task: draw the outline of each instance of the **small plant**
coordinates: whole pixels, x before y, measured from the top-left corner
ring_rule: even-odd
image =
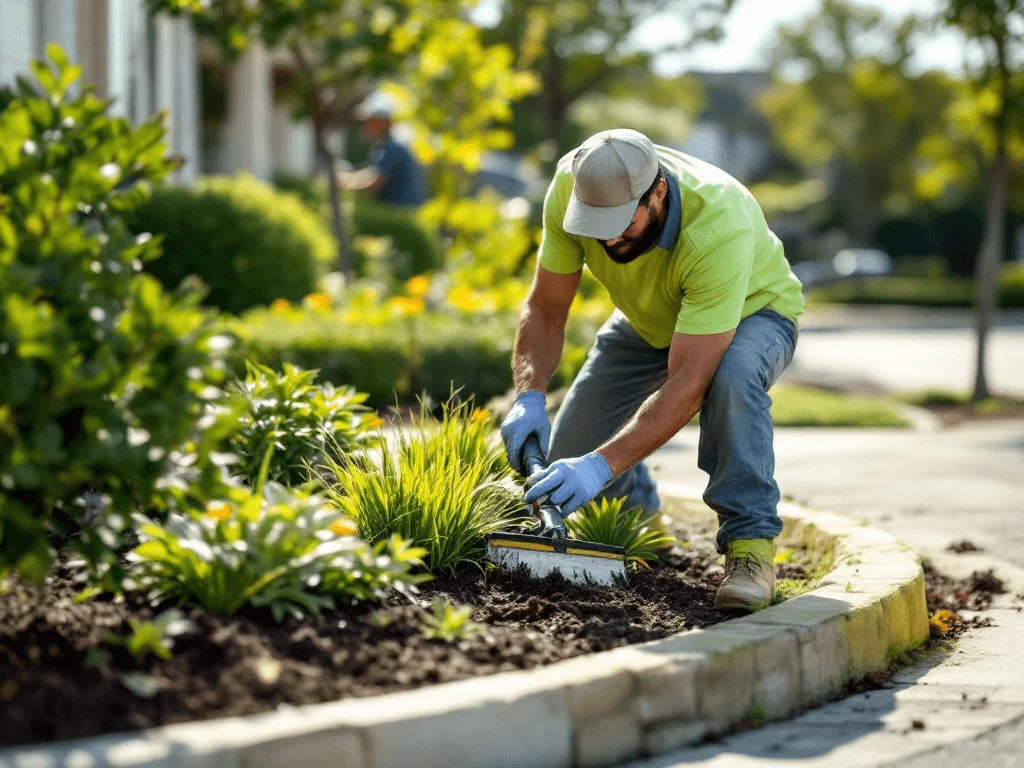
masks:
[[[237,385],[229,397],[241,406],[237,430],[230,440],[230,447],[241,459],[240,472],[254,483],[263,459],[269,447],[275,448],[268,478],[290,485],[301,482],[310,467],[323,463],[328,451],[347,451],[373,442],[372,428],[379,422],[364,404],[367,396],[351,387],[337,388],[330,384],[316,385],[317,371],[307,370],[285,363],[280,372],[248,360],[246,379]]]
[[[335,598],[348,601],[381,599],[389,588],[408,589],[424,578],[411,572],[422,563],[422,551],[409,546],[399,537],[391,537],[371,547],[353,535],[337,534],[337,513],[319,496],[285,488],[275,482],[264,482],[270,459],[269,452],[256,491],[240,493],[236,499],[208,502],[204,511],[185,514],[171,513],[163,524],[138,516],[141,543],[130,554],[130,577],[125,583],[126,588],[148,593],[153,601],[195,602],[212,613],[232,615],[246,605],[268,608],[278,622],[288,613],[299,616],[333,606]]]
[[[179,610],[171,609],[162,613],[154,621],[145,621],[134,618],[128,618],[131,634],[123,636],[107,631],[103,636],[104,642],[125,648],[138,664],[150,653],[162,660],[169,660],[175,637],[195,631],[195,625],[183,616]],[[102,662],[102,657],[95,656],[97,663]]]
[[[624,498],[609,499],[601,497],[600,501],[592,501],[565,519],[566,529],[573,538],[624,548],[626,560],[633,567],[644,566],[659,560],[657,552],[673,545],[676,541],[675,537],[652,527],[644,516],[644,511],[640,506],[623,511]]]
[[[450,643],[459,640],[463,640],[475,634],[482,632],[483,628],[469,619],[473,609],[467,606],[455,607],[446,603],[441,597],[435,596],[432,602],[431,612],[424,617],[422,630],[425,637]]]
[[[512,471],[503,460],[493,430],[482,420],[473,420],[465,404],[457,406],[445,405],[439,426],[429,420],[423,407],[410,427],[399,431],[396,451],[384,450],[377,461],[371,456],[361,453],[328,460],[326,468],[334,480],[326,493],[339,510],[357,524],[359,535],[369,542],[383,541],[396,533],[427,551],[426,560],[430,571],[453,571],[460,563],[480,563],[485,556],[484,535],[510,524],[521,503],[506,482]]]

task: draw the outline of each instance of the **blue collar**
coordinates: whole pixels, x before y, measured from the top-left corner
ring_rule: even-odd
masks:
[[[681,197],[677,179],[674,174],[666,169],[666,177],[669,191],[668,208],[668,213],[665,225],[656,246],[670,251],[674,250],[680,232],[681,216]]]

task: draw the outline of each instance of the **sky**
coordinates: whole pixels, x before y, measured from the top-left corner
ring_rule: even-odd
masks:
[[[692,70],[729,71],[764,69],[769,58],[771,41],[780,26],[797,23],[815,12],[820,6],[820,0],[738,0],[726,20],[724,38],[716,44],[705,44],[685,55],[663,56],[655,59],[655,68],[658,74],[666,76]],[[917,70],[939,68],[957,72],[962,70],[961,43],[950,33],[936,35],[920,45],[912,66]],[[638,46],[657,52],[658,48],[671,43],[683,36],[683,22],[668,13],[652,18],[638,29],[636,39]],[[861,4],[881,8],[897,18],[912,13],[932,15],[942,0],[862,0]],[[497,0],[480,0],[474,15],[480,24],[495,24],[498,7]]]

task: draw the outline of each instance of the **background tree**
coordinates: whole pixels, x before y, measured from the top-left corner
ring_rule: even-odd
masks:
[[[700,41],[721,37],[720,23],[736,0],[608,0],[596,3],[589,0],[502,0],[499,24],[488,32],[488,38],[506,43],[519,51],[519,66],[536,68],[544,88],[534,97],[524,100],[517,112],[516,130],[519,147],[531,147],[546,139],[562,151],[574,144],[577,137],[568,134],[569,110],[580,98],[599,91],[626,68],[635,67],[650,71],[652,53],[636,50],[634,34],[640,26],[659,14],[688,20],[688,34],[674,45],[660,50],[660,54],[685,50]]]
[[[1012,171],[1016,171],[1024,154],[1024,78],[1020,73],[1024,57],[1024,3],[1019,0],[949,0],[944,15],[946,21],[960,30],[976,45],[978,65],[968,73],[967,87],[952,116],[961,131],[965,123],[970,124],[976,149],[969,156],[976,158],[987,181],[984,231],[977,261],[976,278],[976,368],[973,399],[980,400],[990,396],[985,369],[987,338],[997,303],[1000,266],[1005,254],[1005,235],[1008,190]]]
[[[908,70],[914,38],[922,27],[915,16],[894,21],[879,10],[861,7],[843,0],[824,0],[820,12],[799,26],[782,29],[773,60],[777,81],[762,97],[761,104],[781,145],[809,171],[834,173],[836,217],[857,244],[872,244],[884,208],[906,209],[913,203],[914,163],[912,148],[941,122],[943,105],[951,98],[949,77],[935,72],[914,77]]]
[[[462,19],[469,6],[460,0],[326,0],[298,3],[288,0],[148,0],[151,11],[189,16],[198,31],[217,40],[226,57],[235,58],[257,39],[269,48],[283,48],[291,53],[294,63],[296,112],[310,116],[316,149],[327,175],[333,230],[338,241],[340,268],[347,275],[352,276],[352,257],[348,247],[335,168],[337,159],[326,138],[330,129],[350,125],[355,107],[383,80],[443,83],[450,101],[420,101],[404,115],[413,121],[417,134],[417,148],[429,162],[436,155],[460,154],[468,162],[484,150],[508,143],[507,139],[488,131],[491,123],[512,117],[507,102],[528,86],[525,74],[512,71],[512,55],[496,47],[480,49],[477,29]],[[486,64],[477,68],[453,65],[460,44],[474,47]],[[437,119],[437,112],[447,112],[444,120]]]

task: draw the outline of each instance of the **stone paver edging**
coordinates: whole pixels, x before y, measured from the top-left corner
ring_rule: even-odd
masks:
[[[848,682],[887,665],[893,657],[925,641],[929,630],[922,568],[915,552],[892,536],[843,516],[782,503],[780,513],[786,523],[781,542],[802,542],[833,550],[836,568],[812,591],[751,615],[656,641],[576,658],[530,671],[501,674],[370,698],[283,709],[258,715],[171,726],[50,745],[0,750],[0,768],[89,768],[105,766],[140,768],[286,768],[309,765],[342,768],[511,766],[516,768],[608,765],[644,754],[658,754],[726,732],[744,720],[779,720],[826,701]],[[663,498],[680,491],[661,483]]]

